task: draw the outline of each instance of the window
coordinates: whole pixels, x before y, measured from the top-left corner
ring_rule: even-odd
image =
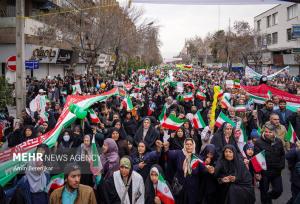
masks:
[[[268,34],[266,35],[267,45],[270,45],[271,44],[271,40],[272,38],[271,34]]]
[[[257,46],[260,47],[262,46],[262,40],[261,36],[258,36],[257,39]]]
[[[297,4],[295,4],[287,8],[287,14],[288,20],[292,19],[292,18],[296,17],[297,13]]]
[[[272,16],[272,25],[277,25],[278,23],[278,13],[274,13]]]
[[[257,31],[260,31],[261,29],[261,20],[258,20],[257,23]]]
[[[278,42],[278,33],[276,32],[274,33],[272,33],[272,44],[277,44]]]
[[[267,28],[271,26],[271,15],[269,16],[267,16]]]
[[[290,29],[287,29],[287,39],[288,41],[293,40],[295,40],[295,38],[293,38],[292,33],[292,28],[288,28]]]

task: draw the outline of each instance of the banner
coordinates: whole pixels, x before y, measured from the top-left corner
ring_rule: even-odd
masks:
[[[259,80],[263,75],[256,72],[252,69],[248,67],[246,67],[245,70],[245,76],[248,78],[253,78]],[[268,80],[271,80],[280,73],[284,71],[289,69],[289,66],[286,67],[278,71],[273,74],[271,74],[267,76],[266,76]]]
[[[69,105],[74,104],[86,110],[95,103],[98,102],[105,101],[109,97],[113,95],[117,95],[121,92],[117,87],[111,90],[100,95],[83,96],[75,95],[70,95],[68,96],[63,110],[57,122],[55,127],[50,131],[36,138],[28,140],[16,146],[0,152],[0,185],[4,186],[8,182],[18,174],[26,164],[26,162],[17,160],[13,160],[13,155],[20,153],[30,153],[34,152],[37,146],[42,143],[47,144],[51,148],[54,146],[62,130],[72,124],[76,119],[76,115],[75,115],[69,111]]]
[[[297,96],[273,87],[265,84],[262,84],[258,86],[242,86],[242,87],[248,94],[249,95],[253,95],[257,97],[257,98],[266,99],[268,98],[268,94],[269,90],[271,92],[273,96],[278,96],[279,99],[283,99],[288,102],[289,105],[299,105],[300,103],[300,96]]]

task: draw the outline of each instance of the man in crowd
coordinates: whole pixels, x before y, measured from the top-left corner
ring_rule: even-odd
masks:
[[[265,107],[262,109],[258,110],[258,116],[259,122],[261,126],[265,124],[269,119],[272,112],[273,112],[273,108],[274,104],[271,100],[267,100],[265,103]]]
[[[65,184],[64,186],[53,191],[50,197],[50,204],[84,204],[82,203],[89,204],[96,204],[96,200],[93,189],[91,187],[84,185],[80,184],[81,173],[80,169],[78,165],[74,163],[70,163],[65,167],[64,172]]]
[[[289,123],[288,119],[293,113],[293,112],[287,109],[286,106],[286,101],[282,99],[280,100],[279,101],[279,109],[275,110],[274,112],[278,114],[280,121],[280,123],[286,127],[287,130],[288,128]]]
[[[260,174],[256,174],[256,178],[260,180],[260,184],[261,204],[271,204],[272,200],[276,199],[281,195],[283,191],[282,178],[281,173],[285,166],[285,154],[282,142],[279,138],[275,137],[275,126],[267,122],[262,131],[262,136],[256,141],[255,146],[255,155],[265,150],[265,155],[267,170],[263,170]],[[270,191],[270,189],[270,183],[272,187]]]

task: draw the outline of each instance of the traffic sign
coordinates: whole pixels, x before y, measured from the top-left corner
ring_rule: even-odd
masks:
[[[31,70],[35,69],[39,69],[39,61],[33,60],[26,60],[25,63],[25,69],[31,69]]]
[[[13,71],[13,72],[16,71],[16,56],[11,56],[7,59],[6,64],[6,66],[8,70]]]

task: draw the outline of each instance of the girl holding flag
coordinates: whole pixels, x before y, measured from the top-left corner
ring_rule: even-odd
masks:
[[[175,201],[169,186],[164,177],[163,171],[161,167],[156,164],[151,167],[151,168],[145,183],[145,204],[175,204]]]

